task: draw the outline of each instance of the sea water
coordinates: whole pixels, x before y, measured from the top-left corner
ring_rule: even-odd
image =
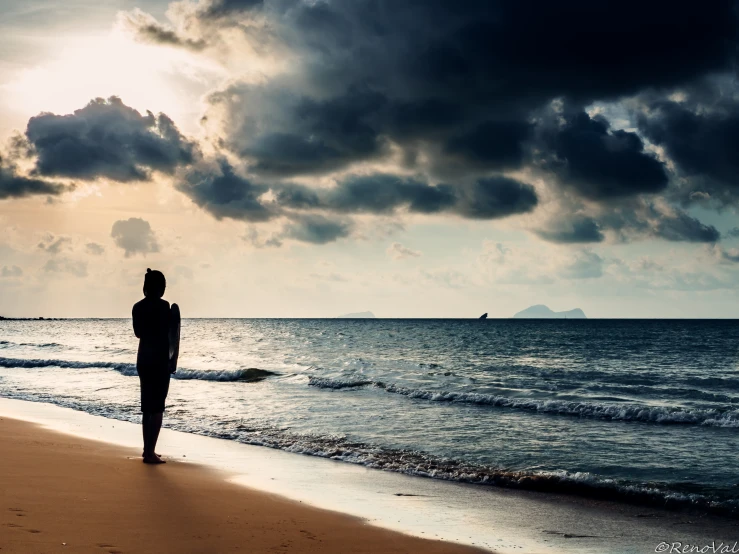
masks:
[[[739,479],[735,465],[739,444],[739,320],[430,320],[184,319],[179,368],[170,388],[165,424],[173,429],[409,474],[477,484],[560,492],[661,506],[688,507],[739,516]],[[135,368],[137,342],[128,319],[0,322],[0,396],[52,403],[115,419],[139,422],[139,386]]]

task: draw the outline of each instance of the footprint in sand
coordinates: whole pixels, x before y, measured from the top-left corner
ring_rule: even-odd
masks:
[[[41,533],[41,531],[36,529],[23,529],[27,532],[34,534]]]

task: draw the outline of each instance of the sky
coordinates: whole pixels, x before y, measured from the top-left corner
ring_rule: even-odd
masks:
[[[739,310],[739,155],[739,89],[737,85],[737,8],[732,0],[696,4],[662,1],[404,0],[186,0],[175,2],[137,0],[0,0],[0,314],[9,317],[128,317],[141,292],[146,267],[163,271],[169,284],[165,298],[180,305],[184,317],[332,317],[368,310],[382,317],[507,317],[535,303],[560,311],[581,307],[589,317],[735,318]]]

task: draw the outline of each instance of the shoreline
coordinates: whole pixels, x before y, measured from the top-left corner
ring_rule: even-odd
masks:
[[[375,470],[347,463],[163,429],[159,450],[164,454],[227,473],[231,482],[320,508],[354,516],[379,527],[412,535],[471,545],[501,552],[649,552],[663,540],[707,544],[714,540],[732,541],[737,540],[736,521],[713,517],[558,495],[462,484]],[[140,450],[140,426],[47,404],[2,398],[0,402],[0,415],[34,422],[58,432]]]
[[[120,553],[127,552],[246,552],[409,553],[417,552],[467,554],[484,551],[472,547],[415,537],[369,525],[358,518],[309,506],[286,498],[230,483],[223,475],[206,467],[170,459],[166,465],[150,466],[143,464],[133,448],[98,442],[50,430],[33,423],[4,416],[0,418],[0,442],[4,445],[0,462],[0,551],[11,553],[47,552],[51,551]]]

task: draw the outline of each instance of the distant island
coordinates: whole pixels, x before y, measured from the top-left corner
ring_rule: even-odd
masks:
[[[336,318],[355,319],[371,319],[376,317],[371,311],[366,311],[364,312],[351,313],[339,316]]]
[[[66,318],[59,318],[31,317],[33,318],[25,317],[10,317],[0,316],[0,321],[34,321],[38,320],[47,321],[53,321],[62,320]]]
[[[552,319],[585,319],[587,318],[584,312],[578,308],[567,311],[555,312],[545,305],[534,305],[515,314],[512,318]]]

